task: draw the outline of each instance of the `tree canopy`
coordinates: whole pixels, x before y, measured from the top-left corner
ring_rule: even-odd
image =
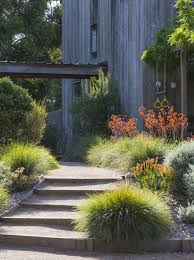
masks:
[[[4,60],[32,62],[50,62],[50,52],[56,48],[60,48],[61,44],[61,27],[62,5],[51,6],[54,1],[44,0],[31,0],[27,1],[23,0],[7,0],[0,4],[0,59]]]
[[[61,1],[53,0],[8,0],[4,1],[0,1],[0,60],[3,61],[32,62],[44,62],[61,63],[61,49],[62,15],[62,5]],[[35,79],[17,79],[15,82],[28,90],[31,96],[38,101],[46,101],[47,107],[50,110],[59,108],[61,104],[61,80]]]
[[[175,8],[177,9],[177,14],[174,25],[169,28],[162,28],[156,33],[155,42],[151,45],[150,45],[148,49],[143,52],[142,57],[143,62],[150,64],[159,64],[163,63],[167,61],[169,63],[171,59],[175,61],[174,57],[175,53],[172,47],[177,48],[177,50],[187,50],[189,55],[193,55],[194,49],[194,8],[192,5],[193,0],[176,0]]]

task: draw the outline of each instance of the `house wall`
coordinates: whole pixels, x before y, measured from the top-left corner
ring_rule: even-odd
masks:
[[[63,63],[99,63],[107,61],[114,84],[118,87],[123,111],[128,113],[129,115],[138,117],[138,110],[141,105],[152,107],[155,99],[154,90],[156,79],[156,73],[155,68],[145,65],[141,61],[141,57],[142,51],[150,45],[154,39],[154,32],[161,27],[170,23],[170,18],[174,15],[175,9],[173,8],[174,0],[98,0],[98,52],[97,58],[93,58],[90,53],[90,5],[92,0],[63,0]],[[73,97],[72,81],[63,81],[63,123],[68,134],[71,133],[71,118],[69,111]],[[168,90],[172,103],[177,103],[178,107],[180,103],[176,101],[176,94],[178,99],[178,97],[179,87],[175,90],[171,90],[168,86]],[[175,76],[169,75],[168,80],[177,80]],[[160,77],[162,80],[162,73]]]
[[[79,63],[82,64],[86,64],[90,63],[90,0],[63,0],[63,26],[62,35],[63,57],[63,63],[71,64],[75,64]],[[72,138],[72,120],[70,110],[72,103],[74,95],[73,80],[63,80],[62,97],[62,119],[64,127],[65,134],[70,138]]]

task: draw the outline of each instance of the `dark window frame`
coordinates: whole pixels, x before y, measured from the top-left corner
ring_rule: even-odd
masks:
[[[93,58],[97,58],[98,48],[98,0],[91,0],[91,17],[90,34],[90,52]]]

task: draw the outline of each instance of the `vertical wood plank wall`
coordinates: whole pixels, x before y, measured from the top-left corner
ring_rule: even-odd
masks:
[[[109,70],[115,85],[118,87],[120,95],[123,112],[127,112],[131,116],[138,116],[138,109],[141,105],[152,106],[155,97],[153,89],[156,81],[156,74],[154,69],[141,63],[141,57],[142,52],[154,39],[153,34],[160,26],[169,25],[169,19],[174,13],[174,0],[98,0],[98,48],[97,59],[92,58],[90,54],[90,8],[91,0],[63,0],[63,63],[96,63],[108,61]],[[66,129],[68,136],[71,132],[71,118],[69,114],[69,109],[71,106],[73,95],[72,80],[64,80],[63,85],[63,123]],[[171,97],[176,93],[170,93]]]
[[[74,64],[80,63],[81,64],[86,64],[90,63],[90,0],[63,0],[63,31],[62,35],[63,57],[63,63]],[[62,115],[65,134],[66,134],[68,138],[72,138],[72,120],[70,110],[74,96],[73,80],[63,80],[62,97]]]

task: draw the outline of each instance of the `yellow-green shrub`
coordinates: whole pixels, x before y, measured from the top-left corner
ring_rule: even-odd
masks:
[[[163,200],[157,195],[147,190],[142,190],[129,186],[131,187],[106,192],[99,195],[97,194],[91,196],[78,207],[77,210],[81,216],[75,222],[75,229],[81,231],[87,232],[90,236],[98,239],[113,240],[135,240],[158,239],[166,237],[170,231],[173,223],[171,213],[169,208]]]

